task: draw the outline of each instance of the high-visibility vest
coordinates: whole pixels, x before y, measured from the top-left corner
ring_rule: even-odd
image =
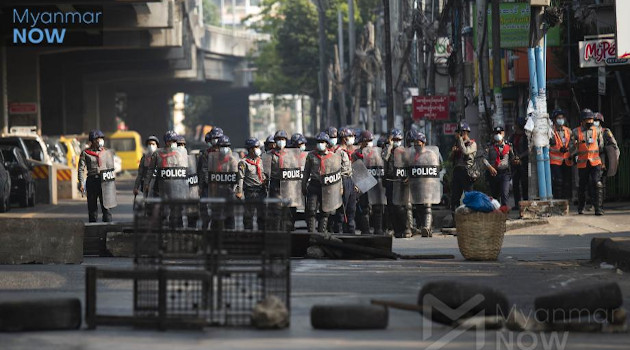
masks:
[[[587,143],[585,139],[585,134],[580,126],[578,129],[578,153],[577,164],[578,168],[586,168],[587,162],[594,166],[601,165],[601,161],[599,153],[599,147],[597,141],[597,130],[595,127],[591,127],[593,135],[593,139],[591,143]]]
[[[562,130],[563,134],[564,132],[565,142],[563,143],[558,130],[554,130],[555,146],[550,146],[550,165],[562,165],[563,161],[568,167],[574,165],[568,150],[570,141],[570,129],[562,125]],[[563,153],[559,150],[563,147],[567,148],[567,152]]]

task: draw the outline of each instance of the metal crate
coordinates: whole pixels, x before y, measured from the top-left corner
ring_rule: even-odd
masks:
[[[278,230],[286,227],[289,211],[282,201],[268,200],[254,203],[230,202],[219,199],[205,199],[200,202],[185,201],[169,202],[155,199],[138,204],[134,221],[135,247],[134,268],[129,270],[107,270],[89,267],[86,272],[86,320],[90,329],[102,324],[115,324],[144,325],[158,328],[220,326],[246,326],[251,324],[251,312],[256,304],[269,296],[277,296],[290,309],[290,232]],[[127,317],[96,314],[97,281],[106,279],[131,279],[133,283],[133,316]],[[256,206],[268,220],[264,227],[245,231],[239,223],[245,212],[245,206]],[[232,217],[237,223],[227,230],[226,223]],[[187,213],[198,213],[194,221],[189,221]]]

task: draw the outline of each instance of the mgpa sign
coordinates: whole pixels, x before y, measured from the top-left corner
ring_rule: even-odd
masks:
[[[580,68],[598,67],[607,66],[625,65],[630,63],[630,59],[622,58],[621,59],[617,57],[617,46],[614,37],[610,36],[605,36],[607,37],[581,41],[579,42],[580,64]]]

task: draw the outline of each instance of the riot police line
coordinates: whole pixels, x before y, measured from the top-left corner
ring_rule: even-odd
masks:
[[[169,130],[160,141],[155,135],[146,139],[147,150],[140,162],[133,192],[145,198],[160,198],[166,200],[197,200],[201,198],[223,198],[229,200],[257,202],[266,198],[282,199],[290,209],[289,229],[293,231],[299,211],[303,210],[308,232],[354,233],[383,235],[389,232],[398,237],[411,237],[415,225],[423,236],[430,236],[432,223],[431,205],[440,203],[442,195],[442,185],[440,181],[441,158],[437,147],[425,145],[426,137],[421,133],[413,131],[405,147],[402,143],[402,133],[395,129],[375,143],[373,136],[367,129],[358,135],[350,128],[329,128],[315,137],[316,147],[310,151],[306,150],[306,138],[300,134],[289,135],[281,129],[263,142],[251,137],[245,141],[246,155],[242,158],[232,151],[231,141],[218,126],[204,136],[208,147],[197,154],[188,154],[184,138]],[[242,216],[242,227],[253,230],[255,218],[258,229],[272,221],[267,212],[257,206],[247,206]],[[93,191],[95,196],[109,203],[111,197],[115,199],[115,181],[107,181],[101,176],[101,191]],[[225,228],[235,228],[235,214],[226,212]],[[201,210],[188,216],[188,225],[202,217],[205,209],[200,204]],[[100,161],[96,156],[86,164],[89,172],[95,173],[105,166],[89,170]],[[96,220],[95,204],[90,206],[90,220]],[[95,133],[93,142],[97,144],[102,134]],[[101,146],[97,151],[103,154],[111,154]],[[174,217],[178,225],[183,225],[182,217]]]

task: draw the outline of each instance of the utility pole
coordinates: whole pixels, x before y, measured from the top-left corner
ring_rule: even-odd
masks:
[[[488,131],[486,128],[491,127],[490,113],[487,96],[489,93],[489,61],[487,31],[487,0],[477,0],[477,54],[479,66],[479,99],[478,97],[479,113],[480,119],[483,124],[483,128],[480,128],[479,135],[484,144],[488,136]]]
[[[338,98],[339,105],[340,121],[350,124],[352,122],[348,120],[346,110],[345,85],[344,83],[345,79],[344,66],[344,53],[343,30],[343,24],[341,11],[338,9],[337,13],[338,21],[338,62],[335,63],[338,65],[337,77],[338,75],[338,82],[339,100]]]
[[[456,0],[453,10],[454,15],[453,20],[453,53],[455,56],[455,77],[456,99],[457,121],[464,119],[465,112],[464,95],[464,68],[463,55],[462,34],[464,11],[464,0]]]
[[[424,53],[425,47],[424,28],[416,28],[417,54],[417,72],[418,90],[418,94],[421,96],[425,95],[426,91],[425,72],[425,51]],[[417,0],[416,6],[417,10],[418,19],[418,23],[424,23],[421,17],[423,16],[422,0]]]
[[[394,126],[394,108],[392,72],[392,53],[390,19],[390,0],[383,0],[384,18],[384,26],[385,48],[384,46],[385,54],[385,74],[386,96],[387,120],[388,129]]]
[[[495,112],[492,118],[493,126],[505,126],[503,111],[502,78],[501,52],[500,33],[500,0],[492,0],[492,44],[493,66],[493,84],[495,107]]]
[[[320,130],[325,128],[328,121],[328,80],[325,48],[326,50],[325,23],[325,12],[323,0],[317,0],[317,4],[319,21],[318,36],[319,34],[319,83],[320,105],[320,123],[319,128]]]

